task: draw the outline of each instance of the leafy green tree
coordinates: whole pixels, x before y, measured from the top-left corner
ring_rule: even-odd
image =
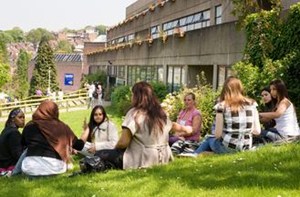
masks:
[[[0,89],[1,89],[3,85],[10,81],[10,69],[9,65],[0,61]]]
[[[98,32],[98,35],[105,34],[106,34],[106,28],[108,28],[104,25],[99,25],[95,27]]]
[[[62,40],[58,42],[58,45],[56,49],[55,50],[56,53],[72,53],[74,49],[74,46],[71,44],[66,40]]]
[[[13,29],[5,31],[8,34],[12,37],[12,41],[15,42],[20,42],[24,41],[24,34],[23,30],[18,27],[14,27]]]
[[[36,90],[39,89],[43,91],[43,92],[47,92],[46,91],[50,84],[51,91],[57,91],[59,88],[57,78],[57,73],[56,66],[54,60],[54,56],[53,51],[48,42],[47,38],[43,37],[41,41],[38,49],[37,56],[35,59],[35,66],[30,84],[30,88],[29,93],[30,95],[34,95]]]
[[[17,64],[17,69],[14,77],[15,79],[15,84],[17,88],[16,89],[16,96],[20,98],[24,98],[29,95],[28,94],[29,89],[28,74],[27,72],[29,64],[30,58],[29,54],[24,50],[21,49],[18,57]]]
[[[243,19],[243,23],[245,28],[247,40],[245,50],[245,59],[233,66],[233,68],[247,87],[246,90],[249,95],[258,95],[260,90],[263,86],[268,85],[271,80],[276,79],[283,79],[288,89],[289,95],[292,101],[296,106],[300,107],[300,89],[299,85],[300,65],[300,27],[300,3],[293,4],[285,17],[279,17],[281,8],[279,5],[275,6],[277,1],[274,0],[273,7],[274,9],[270,11],[262,11],[258,13],[249,15]],[[250,68],[256,71],[249,71]],[[298,110],[298,116],[300,113]]]
[[[3,86],[3,85],[10,81],[10,68],[8,63],[8,59],[6,47],[6,42],[4,37],[2,33],[4,32],[0,32],[0,90]]]
[[[246,17],[253,13],[256,13],[262,11],[264,8],[263,4],[264,5],[268,4],[272,8],[281,8],[281,0],[256,0],[258,1],[250,0],[232,0],[233,5],[233,9],[232,14],[238,18],[238,21],[237,26],[241,29],[243,29],[245,25],[245,21]]]
[[[9,33],[2,31],[0,31],[0,46],[2,42],[2,44],[4,44],[13,42],[13,38]]]
[[[48,31],[48,30],[41,28],[36,28],[38,29],[33,29],[28,32],[26,36],[26,40],[32,43],[36,46],[37,46],[39,42],[41,42],[42,37],[43,38],[47,38],[45,39],[50,40],[54,38],[53,34]]]

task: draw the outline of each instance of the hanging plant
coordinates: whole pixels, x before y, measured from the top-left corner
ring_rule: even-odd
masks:
[[[149,9],[152,13],[155,9],[155,5],[151,4],[149,7]]]

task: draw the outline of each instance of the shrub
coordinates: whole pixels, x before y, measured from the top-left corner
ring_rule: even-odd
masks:
[[[130,86],[117,86],[112,93],[111,97],[112,107],[113,105],[116,110],[116,113],[120,114],[118,115],[123,115],[126,113],[130,106],[131,102],[131,91]]]
[[[202,135],[205,135],[206,133],[210,133],[210,132],[214,117],[214,112],[213,107],[218,94],[218,92],[214,91],[211,87],[210,85],[205,85],[201,86],[199,85],[193,88],[185,88],[187,87],[182,88],[179,92],[175,92],[167,95],[165,100],[163,101],[162,106],[172,121],[176,121],[178,115],[181,109],[183,109],[184,105],[183,101],[184,97],[187,93],[192,92],[196,95],[196,107],[201,111],[202,117]]]
[[[154,94],[158,97],[159,101],[161,101],[165,98],[168,93],[168,90],[167,85],[166,85],[162,82],[152,82],[150,83],[153,88]]]

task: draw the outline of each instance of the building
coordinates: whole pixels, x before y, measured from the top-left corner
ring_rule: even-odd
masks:
[[[107,70],[111,85],[115,85],[126,84],[131,85],[140,80],[153,81],[161,81],[167,84],[170,91],[174,91],[183,84],[189,87],[194,86],[197,82],[197,75],[204,71],[207,80],[215,89],[222,84],[227,76],[230,75],[230,68],[232,64],[242,59],[245,42],[245,36],[243,32],[237,31],[236,26],[236,19],[231,13],[233,6],[231,0],[139,0],[126,8],[126,18],[117,25],[112,27],[107,30],[107,47],[86,53],[88,65],[90,66],[90,72],[94,72],[98,69]],[[297,1],[293,0],[282,1],[285,9]]]
[[[56,65],[57,73],[57,80],[59,84],[59,88],[63,90],[61,91],[67,92],[71,92],[80,89],[81,81],[82,78],[84,74],[87,74],[88,70],[86,62],[83,59],[83,54],[77,53],[74,53],[70,54],[54,54],[54,60]],[[35,65],[35,61],[33,60],[30,64],[30,66],[28,71],[29,79],[31,79],[33,70]]]

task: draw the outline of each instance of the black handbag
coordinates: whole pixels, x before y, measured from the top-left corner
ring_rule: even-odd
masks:
[[[100,157],[96,156],[87,156],[85,157],[79,161],[79,165],[81,170],[81,172],[85,173],[96,172],[102,172],[106,170],[107,168],[105,164],[101,159]]]

